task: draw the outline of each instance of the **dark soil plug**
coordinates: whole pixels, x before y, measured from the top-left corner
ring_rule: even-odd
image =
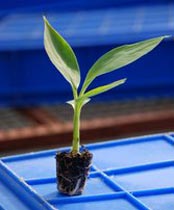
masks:
[[[61,152],[56,154],[57,180],[58,180],[57,187],[59,191],[60,192],[64,194],[71,195],[77,195],[82,193],[84,188],[89,171],[90,168],[93,155],[87,150],[85,150],[80,153],[75,154],[66,152]]]

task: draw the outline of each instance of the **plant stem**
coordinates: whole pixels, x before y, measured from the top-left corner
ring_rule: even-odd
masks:
[[[72,153],[79,153],[80,137],[80,121],[81,107],[79,103],[77,102],[75,102],[74,112],[73,123],[73,136],[72,149]]]

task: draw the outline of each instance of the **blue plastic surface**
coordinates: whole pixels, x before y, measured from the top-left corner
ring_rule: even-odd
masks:
[[[174,3],[165,2],[167,3],[165,4],[145,5],[147,4],[140,5],[136,4],[131,7],[113,7],[101,9],[85,10],[74,11],[61,13],[55,12],[47,12],[46,15],[51,23],[69,42],[74,47],[88,47],[112,45],[138,41],[149,37],[153,37],[163,35],[173,35],[174,29],[174,16],[173,11],[174,7]],[[11,13],[1,20],[0,31],[0,51],[5,50],[20,50],[43,49],[43,21],[42,17],[43,13],[27,13]]]
[[[0,209],[3,210],[18,210],[16,209],[24,210],[28,210],[33,209],[44,210],[53,209],[50,204],[49,204],[43,199],[35,193],[32,189],[28,187],[22,178],[19,179],[11,170],[9,170],[7,166],[1,162],[0,163]]]
[[[82,195],[70,197],[61,194],[57,191],[56,186],[55,155],[57,150],[51,150],[21,155],[2,158],[0,165],[0,187],[3,191],[3,195],[0,198],[0,204],[4,210],[43,209],[50,209],[55,208],[61,210],[68,210],[72,209],[77,210],[92,210],[96,209],[107,210],[110,205],[112,209],[127,210],[170,210],[174,208],[173,200],[174,196],[174,135],[171,133],[162,134],[139,137],[116,141],[112,141],[87,145],[87,147],[94,155],[93,163],[84,193]],[[69,148],[57,149],[60,150],[69,150]],[[13,202],[13,208],[9,202],[9,201]],[[43,208],[40,207],[42,201]]]
[[[34,1],[36,0],[32,0],[25,2],[26,1],[12,0],[6,0],[1,3],[1,5],[0,12],[4,13],[17,11],[21,11],[21,10],[26,12],[31,10],[32,8],[32,11],[48,11],[48,10],[61,12],[68,11],[73,11],[90,9],[99,8],[105,8],[112,7],[129,5],[138,4],[152,4],[161,3],[172,2],[169,0],[153,0],[153,2],[149,0],[106,0],[108,1],[102,0],[98,0],[88,1],[82,0],[84,1],[78,0],[74,0],[73,2],[70,0],[59,1],[55,0],[40,0]]]
[[[93,9],[83,10],[75,10],[63,12],[49,11],[45,14],[51,23],[67,40],[72,46],[78,58],[80,65],[83,79],[89,69],[96,59],[109,50],[122,44],[134,42],[148,38],[168,34],[174,35],[174,3],[166,1],[162,3],[149,5],[147,1],[141,1],[145,4],[132,4],[132,6],[113,7],[117,2],[109,0],[107,8],[103,0],[100,8],[95,7],[94,3]],[[43,48],[43,22],[42,18],[43,12],[37,12],[33,13],[24,11],[23,13],[11,13],[0,19],[0,71],[1,75],[0,82],[1,86],[0,91],[0,104],[10,105],[19,106],[56,102],[63,102],[72,99],[70,86],[57,72],[49,60]],[[173,59],[174,43],[172,39],[166,39],[158,48],[135,63],[113,73],[100,77],[94,81],[94,85],[106,84],[114,80],[124,78],[128,78],[126,84],[110,91],[97,98],[104,100],[130,99],[141,97],[147,98],[150,97],[174,97],[174,61]],[[71,1],[66,1],[66,4],[72,4]],[[95,1],[99,5],[100,1]],[[84,0],[81,4],[85,4]]]

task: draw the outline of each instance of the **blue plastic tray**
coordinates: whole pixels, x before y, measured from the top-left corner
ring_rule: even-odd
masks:
[[[51,150],[16,156],[2,158],[0,165],[0,209],[6,210],[41,209],[78,210],[97,210],[95,209],[107,210],[110,205],[112,209],[127,210],[170,210],[174,209],[174,145],[174,134],[162,134],[133,138],[117,141],[113,141],[88,145],[87,148],[94,154],[94,158],[92,167],[84,193],[79,196],[70,197],[59,194],[56,188],[55,154],[58,150]],[[69,148],[57,149],[60,150],[69,150]]]

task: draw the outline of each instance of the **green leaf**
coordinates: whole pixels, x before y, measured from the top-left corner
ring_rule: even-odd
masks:
[[[81,97],[84,98],[84,97],[87,98],[103,93],[111,89],[124,83],[126,83],[124,82],[128,79],[122,79],[111,83],[110,84],[98,87],[87,92]]]
[[[71,85],[72,87],[77,89],[79,85],[80,81],[80,72],[77,60],[75,55],[72,49],[69,45],[63,38],[50,24],[46,18],[47,17],[43,17],[44,21],[45,28],[44,31],[44,41],[45,49],[50,59],[54,65],[64,77]]]
[[[135,61],[155,48],[165,37],[166,36],[162,36],[160,37],[154,38],[128,45],[124,45],[117,48],[115,48],[108,52],[98,59],[90,69],[87,75],[82,88],[81,93],[81,94],[84,93],[87,88],[94,79],[99,76],[110,72],[125,66]]]

